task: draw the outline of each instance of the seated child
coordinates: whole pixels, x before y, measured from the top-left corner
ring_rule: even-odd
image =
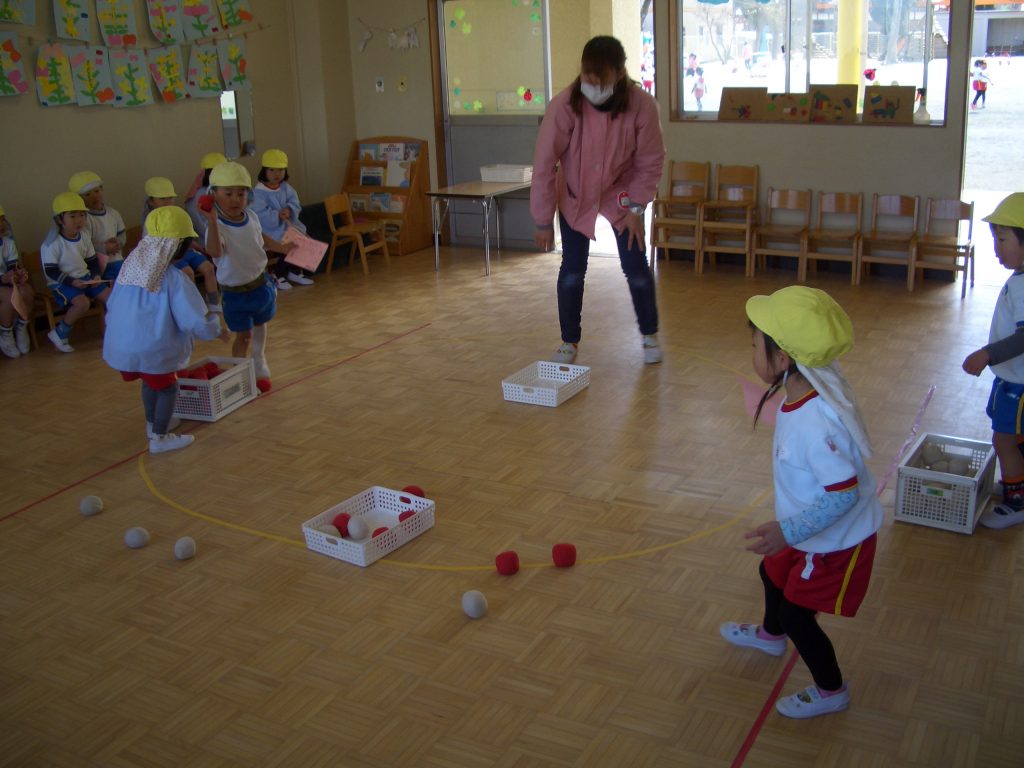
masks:
[[[307,227],[298,219],[302,207],[294,190],[288,183],[288,158],[282,150],[270,149],[263,153],[261,166],[251,208],[259,219],[264,233],[279,241],[283,239],[289,224],[305,234]],[[301,285],[311,285],[313,281],[308,272],[281,259],[273,269],[279,291],[291,288],[289,282]]]
[[[206,234],[206,220],[198,210],[198,199],[210,193],[209,184],[209,179],[211,171],[214,167],[222,163],[227,162],[227,158],[220,152],[208,152],[201,158],[200,170],[196,175],[192,185],[185,197],[184,207],[190,217],[197,232],[200,243],[204,243]]]
[[[178,270],[169,268],[173,259],[182,257],[196,233],[186,212],[177,206],[164,206],[153,211],[145,221],[147,233],[127,258],[109,299],[103,350],[103,359],[127,381],[140,379],[150,453],[157,454],[186,447],[194,441],[193,435],[177,435],[169,432],[178,390],[176,371],[187,366],[193,347],[193,337],[208,340],[219,337],[225,342],[231,338],[227,330],[222,331],[218,317],[209,313],[193,282]]]
[[[116,280],[123,258],[123,250],[126,241],[124,220],[115,209],[105,205],[104,190],[102,179],[90,170],[73,174],[69,181],[69,191],[80,195],[85,202],[88,210],[87,229],[100,261],[102,279],[112,281]]]
[[[34,292],[29,281],[29,275],[19,261],[19,254],[4,209],[0,205],[0,351],[9,358],[16,358],[30,351],[30,342],[27,319],[19,316],[13,302],[15,291],[19,294],[22,306],[30,309],[34,300]]]
[[[89,310],[92,298],[105,303],[110,293],[110,287],[101,277],[100,262],[90,236],[86,231],[87,207],[81,196],[72,192],[62,192],[55,197],[52,204],[54,225],[41,247],[41,260],[48,286],[59,309],[66,311],[55,328],[48,333],[48,338],[60,352],[74,352],[68,340],[73,324]]]

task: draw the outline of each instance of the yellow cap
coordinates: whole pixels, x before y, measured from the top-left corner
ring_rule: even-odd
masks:
[[[982,219],[990,224],[1024,228],[1024,193],[1013,193],[1003,199],[992,213]]]
[[[191,219],[186,211],[180,207],[171,205],[157,208],[148,214],[145,221],[145,230],[148,236],[155,237],[180,239],[198,236],[195,230]]]
[[[74,192],[68,191],[58,194],[53,200],[52,205],[53,215],[59,215],[68,212],[80,211],[85,212],[87,207],[82,197]]]
[[[73,174],[69,180],[68,187],[69,191],[82,195],[98,187],[104,185],[102,179],[95,173],[91,171],[84,171]]]
[[[227,162],[227,159],[225,155],[219,152],[211,152],[206,154],[202,157],[200,165],[202,170],[209,170],[222,163]]]
[[[753,296],[746,302],[746,312],[753,325],[773,339],[779,347],[798,363],[811,367],[826,366],[853,347],[853,326],[846,312],[824,291],[804,286],[787,286],[768,296],[762,295]]]
[[[211,170],[209,181],[211,187],[241,187],[252,188],[251,177],[247,169],[237,162],[228,161],[217,165]]]
[[[151,177],[145,182],[144,189],[145,193],[148,197],[159,198],[168,198],[176,196],[173,184],[170,180],[164,177]]]
[[[262,167],[276,169],[287,169],[288,165],[288,159],[286,154],[282,150],[276,149],[268,149],[263,153],[261,163]]]

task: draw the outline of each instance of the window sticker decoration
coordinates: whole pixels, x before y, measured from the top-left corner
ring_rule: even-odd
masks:
[[[61,43],[43,43],[38,50],[36,72],[37,95],[40,103],[44,107],[74,104],[74,92],[69,61]]]
[[[151,31],[158,41],[162,43],[177,43],[184,42],[185,37],[182,23],[183,17],[181,3],[177,0],[146,0],[148,20]]]
[[[138,44],[137,28],[134,4],[129,0],[96,0],[96,10],[101,36],[105,45],[111,47],[118,47],[133,46]]]
[[[0,22],[5,23],[21,24],[29,26],[34,26],[36,22],[36,0],[0,0]]]
[[[220,33],[223,29],[219,12],[214,0],[184,0],[182,5],[183,27],[186,40],[192,41],[202,39]]]
[[[166,46],[148,50],[147,54],[150,71],[157,86],[157,90],[164,102],[172,103],[189,97],[179,46]]]
[[[55,25],[57,36],[62,38],[81,41],[89,41],[89,13],[85,0],[53,0],[53,6]]]
[[[0,31],[0,96],[15,96],[25,93],[29,88],[22,63],[23,54],[18,44],[16,33],[4,31]]]
[[[149,105],[153,103],[153,99],[145,51],[140,49],[129,48],[109,50],[110,67],[115,89],[115,107],[129,107]]]
[[[219,56],[220,69],[223,82],[226,90],[234,90],[249,89],[251,85],[246,72],[247,66],[247,61],[245,57],[244,40],[240,38],[230,38],[226,40],[218,40],[216,44]]]
[[[221,22],[225,28],[230,28],[244,24],[253,20],[253,15],[249,4],[249,0],[217,0],[220,11]]]
[[[68,46],[68,52],[76,100],[78,106],[112,105],[115,99],[115,93],[110,72],[107,49],[100,46]]]
[[[187,82],[189,95],[193,98],[218,98],[222,89],[218,59],[218,53],[216,45],[210,44],[195,44],[191,46]]]

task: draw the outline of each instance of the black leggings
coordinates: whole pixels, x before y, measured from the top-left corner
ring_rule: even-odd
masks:
[[[976,106],[980,98],[983,107],[985,103],[986,94],[986,90],[978,90],[975,92],[975,96],[971,104]]]
[[[765,612],[762,626],[765,632],[775,635],[787,635],[792,641],[808,668],[816,685],[824,691],[834,691],[842,688],[843,680],[831,641],[816,621],[816,611],[795,604],[786,599],[782,590],[771,581],[762,562],[759,569],[765,592]]]

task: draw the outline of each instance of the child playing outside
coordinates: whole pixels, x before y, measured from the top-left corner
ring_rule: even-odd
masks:
[[[283,244],[263,233],[258,219],[247,206],[252,179],[244,166],[234,162],[224,162],[210,172],[210,183],[215,203],[211,210],[198,209],[206,219],[206,250],[216,265],[217,278],[223,292],[223,313],[227,328],[236,333],[232,353],[234,357],[247,357],[251,350],[258,387],[262,393],[271,389],[271,374],[266,359],[267,325],[276,312],[276,289],[265,271],[268,263],[266,249],[283,254],[295,247],[293,243]]]
[[[173,259],[182,257],[196,233],[186,212],[177,206],[164,206],[153,211],[145,221],[147,233],[126,260],[108,303],[103,350],[103,359],[127,381],[140,379],[150,453],[161,453],[186,447],[194,441],[193,435],[177,435],[169,432],[178,389],[176,371],[187,366],[192,350],[193,337],[208,340],[219,337],[225,342],[231,337],[226,329],[222,333],[218,316],[210,315],[195,285],[180,270],[169,268]]]
[[[34,300],[34,293],[29,281],[29,275],[19,261],[19,254],[4,209],[0,205],[0,351],[9,358],[16,358],[30,352],[30,342],[27,319],[19,316],[14,303],[14,293],[18,293],[21,305],[25,308],[31,308]]]
[[[850,697],[831,642],[816,621],[816,612],[854,617],[867,590],[875,552],[876,532],[884,519],[874,479],[864,463],[871,449],[851,388],[839,369],[837,359],[852,347],[853,333],[849,317],[827,293],[803,286],[786,287],[769,296],[753,296],[745,307],[753,330],[753,368],[770,387],[757,410],[781,387],[787,396],[778,411],[773,443],[776,521],[762,524],[745,535],[757,540],[746,549],[764,556],[759,569],[766,599],[762,625],[728,623],[721,625],[720,634],[730,643],[778,656],[785,654],[788,635],[811,672],[815,684],[776,703],[777,710],[786,717],[807,718],[847,709]]]
[[[262,165],[254,191],[253,209],[265,234],[279,241],[283,239],[289,224],[305,234],[307,228],[299,219],[301,207],[297,194],[288,183],[288,158],[284,152],[277,149],[269,149],[262,154]],[[290,289],[289,281],[301,285],[310,285],[314,282],[301,268],[288,264],[281,259],[274,268],[277,286],[281,290]]]
[[[1024,395],[1024,193],[1014,193],[1005,198],[990,215],[982,219],[990,224],[994,240],[995,254],[1003,266],[1012,271],[998,297],[991,324],[988,344],[967,356],[962,365],[964,372],[977,376],[987,367],[991,367],[994,379],[986,410],[991,420],[993,432],[992,443],[999,460],[1003,487],[1002,503],[985,511],[978,520],[983,526],[1000,529],[1024,523],[1024,448],[1020,414],[1021,400]]]
[[[971,104],[971,109],[977,109],[979,100],[981,103],[981,109],[985,108],[986,95],[988,87],[991,82],[991,78],[987,73],[987,62],[982,59],[975,59],[974,66],[972,72],[972,88],[975,92],[975,96]]]
[[[118,212],[105,204],[103,181],[98,175],[90,171],[76,173],[69,179],[69,191],[80,195],[85,202],[88,210],[87,229],[100,261],[101,276],[104,280],[115,281],[123,261],[123,250],[126,241],[124,221]]]
[[[212,169],[222,163],[227,162],[227,158],[221,153],[217,152],[205,153],[200,162],[200,170],[197,174],[185,198],[184,208],[188,213],[199,236],[200,242],[205,241],[206,229],[206,219],[200,212],[198,206],[199,199],[209,193],[209,179]]]
[[[697,111],[702,111],[702,99],[707,89],[702,67],[696,67],[696,79],[691,92],[693,93],[697,104]]]
[[[41,248],[40,255],[48,286],[59,309],[65,313],[47,337],[59,351],[69,353],[75,351],[68,341],[72,326],[89,310],[92,299],[106,303],[110,293],[110,286],[100,277],[103,270],[89,234],[85,231],[87,224],[87,206],[81,196],[72,192],[63,192],[55,197],[52,204],[54,227],[47,236]]]

